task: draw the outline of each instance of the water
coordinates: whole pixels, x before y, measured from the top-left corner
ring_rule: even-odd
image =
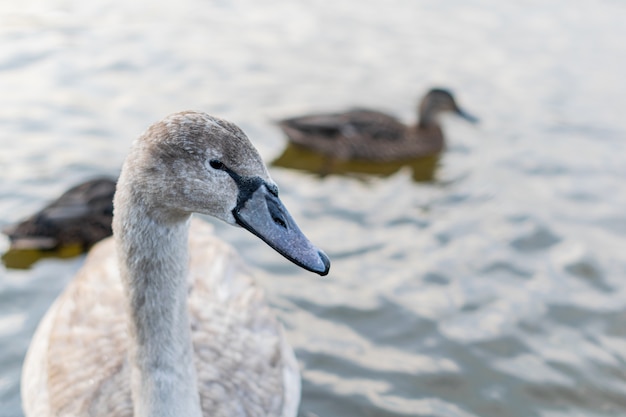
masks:
[[[0,4],[0,173],[0,226],[16,221],[78,182],[100,174],[116,175],[131,140],[152,122],[173,111],[194,108],[219,115],[240,124],[269,162],[282,154],[285,140],[270,120],[318,110],[337,110],[353,105],[381,108],[410,122],[418,96],[433,84],[453,88],[461,104],[483,120],[476,128],[453,118],[444,119],[449,146],[430,182],[414,182],[411,168],[399,168],[386,177],[320,176],[276,166],[271,169],[284,201],[305,232],[330,255],[334,263],[329,279],[316,278],[290,265],[247,233],[217,224],[218,232],[259,269],[258,275],[285,326],[303,369],[302,416],[452,416],[456,417],[613,416],[626,414],[626,191],[626,124],[623,114],[626,104],[625,4],[609,0],[502,2],[490,0],[439,2],[349,0],[336,2],[178,0],[169,2],[3,0]],[[30,270],[0,269],[0,417],[21,416],[19,385],[21,362],[37,322],[83,261],[79,258],[41,260]]]

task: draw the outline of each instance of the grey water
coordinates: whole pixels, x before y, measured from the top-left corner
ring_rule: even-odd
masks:
[[[378,416],[501,417],[626,416],[626,82],[626,3],[614,0],[584,0],[543,2],[371,0],[322,1],[180,0],[173,2],[136,1],[0,0],[0,227],[29,215],[76,183],[98,175],[116,175],[131,141],[152,122],[174,111],[197,108],[240,124],[268,162],[281,155],[286,140],[271,121],[312,111],[339,110],[356,105],[382,109],[411,123],[419,97],[431,86],[451,87],[462,106],[482,119],[476,127],[450,116],[443,119],[448,145],[431,182],[416,182],[407,168],[386,176],[321,175],[275,166],[269,168],[284,201],[307,235],[334,260],[330,276],[321,280],[291,265],[247,233],[216,223],[217,231],[253,265],[295,348],[303,374],[301,417]],[[84,261],[82,256],[69,259],[45,258],[25,270],[0,267],[0,417],[22,417],[19,388],[21,363],[39,319]]]

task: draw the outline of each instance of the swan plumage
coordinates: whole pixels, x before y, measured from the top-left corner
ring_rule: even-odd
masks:
[[[84,265],[44,316],[29,348],[22,375],[23,404],[26,417],[71,416],[77,415],[122,417],[156,415],[199,416],[296,416],[299,402],[300,381],[297,363],[281,327],[248,269],[235,250],[215,237],[211,226],[198,219],[189,219],[192,212],[210,214],[232,224],[241,224],[298,265],[323,275],[328,272],[329,260],[303,236],[278,198],[277,189],[255,149],[235,125],[202,113],[186,112],[175,114],[152,126],[136,141],[124,166],[115,199],[114,236],[93,246]]]

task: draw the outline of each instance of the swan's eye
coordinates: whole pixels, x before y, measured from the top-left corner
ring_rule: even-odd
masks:
[[[225,167],[223,163],[221,161],[217,160],[212,160],[209,162],[211,167],[217,170],[223,170]]]

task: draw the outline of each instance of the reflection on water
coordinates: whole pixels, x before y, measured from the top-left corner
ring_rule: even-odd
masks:
[[[20,249],[8,249],[2,256],[2,262],[6,268],[15,269],[29,269],[38,261],[42,259],[51,258],[67,259],[75,257],[85,252],[85,246],[78,244],[59,247],[54,250]]]
[[[357,177],[368,176],[389,177],[405,167],[410,170],[413,181],[418,182],[434,181],[440,155],[435,155],[405,160],[386,162],[376,162],[357,160],[341,160],[329,157],[289,142],[283,151],[271,164],[274,166],[310,172],[321,176],[332,175],[341,175]]]

